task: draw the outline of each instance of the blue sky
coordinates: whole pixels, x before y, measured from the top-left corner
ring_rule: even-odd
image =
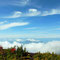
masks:
[[[60,2],[59,4],[60,0],[48,0],[50,1],[46,0],[0,0],[0,38],[60,38]]]

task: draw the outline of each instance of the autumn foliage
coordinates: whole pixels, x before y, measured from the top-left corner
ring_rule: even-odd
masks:
[[[0,46],[0,60],[60,60],[60,55],[54,54],[54,52],[50,53],[49,52],[45,53],[39,53],[41,52],[35,53],[30,53],[26,51],[26,48],[23,49],[22,45],[21,47],[17,47],[17,50],[15,47],[6,49],[2,49],[4,48]]]

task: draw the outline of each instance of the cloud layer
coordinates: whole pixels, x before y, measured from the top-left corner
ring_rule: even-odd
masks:
[[[60,50],[59,52],[60,48],[59,44],[60,46],[60,41],[50,41],[52,42],[42,43],[34,43],[26,44],[25,46],[29,52],[36,52],[40,51],[42,53],[48,52],[52,53],[53,52],[59,54],[60,54]]]
[[[48,52],[52,53],[53,52],[57,54],[60,54],[60,41],[53,41],[45,43],[38,42],[40,43],[31,43],[23,45],[23,47],[26,47],[27,51],[31,52],[35,52],[33,53],[38,52],[40,51],[42,53]],[[21,43],[15,42],[11,43],[7,41],[3,41],[5,42],[0,42],[0,45],[4,47],[5,48],[9,48],[15,46],[21,46]]]

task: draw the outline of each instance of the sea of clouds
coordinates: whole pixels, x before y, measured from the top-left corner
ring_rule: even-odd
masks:
[[[0,41],[0,46],[1,46],[6,49],[7,48],[14,47],[15,46],[19,46],[23,45],[23,48],[27,48],[25,49],[29,52],[33,52],[34,53],[39,52],[43,53],[48,52],[52,53],[53,52],[57,54],[60,54],[60,41],[58,40],[54,40],[46,42],[41,42],[40,40],[30,39],[22,40],[24,39],[15,39],[17,40],[13,40],[12,44],[9,40]],[[11,38],[10,40],[12,41]],[[25,42],[24,44],[22,43]],[[21,42],[21,43],[20,44],[20,42]],[[27,43],[26,44],[26,42],[27,42]],[[28,43],[29,42],[31,43]]]

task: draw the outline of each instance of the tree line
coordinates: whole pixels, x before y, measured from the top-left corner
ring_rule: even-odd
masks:
[[[17,47],[17,49],[14,47],[6,49],[2,49],[4,48],[0,46],[0,60],[60,60],[60,55],[54,54],[54,52],[50,53],[49,52],[45,53],[39,53],[41,52],[35,53],[29,53],[28,50],[27,52],[25,47],[23,50],[23,46],[19,47]]]

